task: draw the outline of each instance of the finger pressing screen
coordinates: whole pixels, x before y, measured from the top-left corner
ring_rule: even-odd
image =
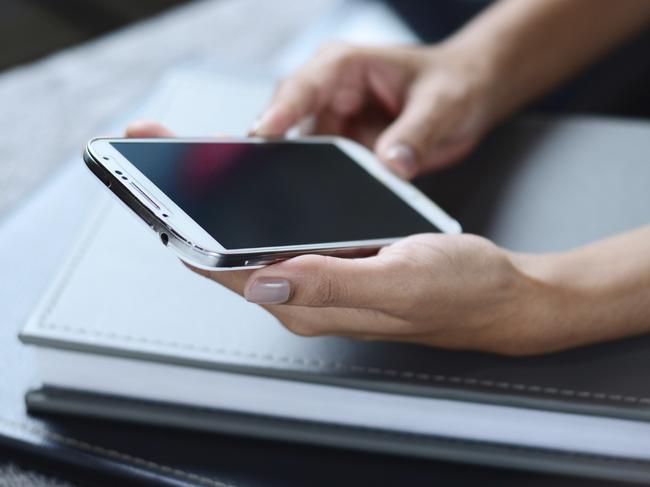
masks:
[[[296,76],[283,81],[278,87],[270,105],[255,123],[251,131],[251,135],[268,136],[281,136],[292,127],[296,125],[305,117],[314,113],[318,97],[318,85],[302,77]]]

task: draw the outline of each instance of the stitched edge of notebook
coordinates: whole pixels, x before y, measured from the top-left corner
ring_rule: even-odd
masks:
[[[44,437],[51,441],[81,450],[135,465],[160,472],[166,475],[173,475],[179,478],[193,483],[200,482],[204,485],[212,487],[234,487],[233,484],[229,484],[213,479],[189,472],[167,465],[155,462],[136,456],[116,450],[96,445],[54,432],[49,431],[29,424],[24,422],[0,418],[0,421],[6,425],[30,434]]]
[[[451,376],[429,372],[378,368],[334,361],[330,362],[314,358],[284,355],[279,356],[268,353],[262,354],[240,350],[189,343],[171,342],[141,336],[120,334],[100,330],[60,325],[47,320],[55,307],[74,272],[88,250],[92,241],[97,235],[96,231],[104,221],[103,217],[112,206],[107,201],[97,213],[79,243],[58,279],[54,293],[49,296],[49,301],[38,320],[38,328],[58,330],[79,335],[90,335],[128,342],[138,342],[171,349],[190,350],[216,355],[246,358],[284,365],[297,365],[325,370],[345,371],[373,376],[381,376],[392,379],[406,379],[435,384],[445,384],[453,386],[463,385],[523,393],[525,392],[553,397],[588,399],[618,403],[650,405],[650,398],[590,391],[509,382],[505,381],[478,379],[469,377]]]

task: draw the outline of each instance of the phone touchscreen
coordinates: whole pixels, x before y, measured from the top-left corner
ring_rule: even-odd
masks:
[[[439,229],[364,169],[334,144],[322,143],[193,143],[160,141],[143,143],[114,142],[110,144],[219,243],[228,250],[251,248],[343,242],[401,237],[421,232],[439,232]]]

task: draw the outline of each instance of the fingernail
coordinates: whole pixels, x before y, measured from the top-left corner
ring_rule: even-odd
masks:
[[[255,280],[249,288],[245,290],[245,298],[250,302],[258,304],[280,304],[285,302],[289,299],[291,290],[289,281],[281,278],[262,277]]]
[[[415,154],[412,148],[406,144],[402,143],[398,143],[393,145],[387,149],[385,156],[386,163],[396,174],[404,179],[410,179],[417,173],[417,166]]]

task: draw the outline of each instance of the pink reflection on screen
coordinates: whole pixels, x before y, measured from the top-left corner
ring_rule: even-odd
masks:
[[[241,157],[249,149],[246,144],[230,143],[207,143],[197,145],[191,148],[185,156],[185,160],[181,167],[178,176],[179,183],[183,189],[193,194],[198,195],[205,193],[215,186],[216,182],[225,179],[234,168]]]

